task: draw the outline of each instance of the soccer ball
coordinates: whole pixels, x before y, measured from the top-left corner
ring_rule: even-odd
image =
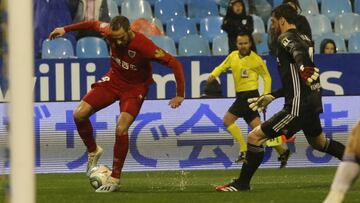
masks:
[[[101,186],[106,182],[107,178],[111,175],[111,171],[109,167],[105,165],[100,165],[93,167],[90,171],[89,182],[90,180],[90,185],[95,189],[99,188]]]

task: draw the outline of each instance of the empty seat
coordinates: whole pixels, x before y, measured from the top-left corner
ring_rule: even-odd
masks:
[[[185,10],[184,3],[181,1],[175,0],[157,0],[159,1],[155,2],[154,9],[154,13],[155,17],[159,19],[164,23],[174,17],[179,16],[185,16]]]
[[[139,18],[151,18],[153,17],[151,7],[149,3],[145,0],[125,0],[121,5],[121,13],[122,15],[127,17],[131,20]]]
[[[317,0],[300,0],[299,3],[302,10],[302,15],[315,15],[319,14],[319,10]]]
[[[222,17],[212,16],[211,16],[201,19],[200,24],[200,35],[201,35],[207,39],[208,41],[212,41],[215,36],[223,34],[224,32],[221,28],[222,23],[223,19]]]
[[[58,58],[69,58],[74,57],[74,50],[72,45],[70,41],[65,38],[58,38],[51,40],[47,39],[43,41],[42,46],[42,57],[43,59]]]
[[[176,48],[174,40],[167,36],[152,36],[150,39],[158,46],[174,56],[176,56],[177,55],[176,50]]]
[[[307,19],[310,25],[312,33],[312,37],[315,38],[315,37],[320,35],[323,33],[332,32],[331,22],[330,21],[325,15],[320,14],[318,15],[311,15],[306,16]]]
[[[114,18],[114,17],[119,15],[119,12],[117,2],[116,2],[113,0],[107,0],[108,8],[109,16],[111,19]]]
[[[354,12],[358,14],[360,14],[360,0],[355,0],[354,3]]]
[[[195,21],[192,20],[182,16],[180,16],[175,18],[174,18],[167,22],[166,27],[166,34],[170,37],[177,43],[178,43],[181,37],[192,34],[197,34],[197,30]]]
[[[254,23],[254,29],[253,33],[265,33],[265,27],[264,22],[261,17],[254,15],[252,15],[252,16]]]
[[[348,42],[348,48],[350,53],[360,53],[360,32],[356,32],[351,34]]]
[[[121,5],[121,4],[126,0],[117,0],[115,1],[119,8]]]
[[[271,7],[270,3],[266,0],[253,0],[255,1],[256,11],[258,12],[256,12],[263,20],[264,21],[265,21],[270,18],[271,14],[272,7]]]
[[[223,34],[224,35],[219,35],[214,37],[212,43],[212,49],[213,55],[228,55],[229,53],[228,39],[227,35]]]
[[[352,13],[345,13],[338,16],[335,21],[335,32],[341,34],[346,40],[349,39],[351,33],[360,31],[360,17],[358,14]]]
[[[254,33],[253,36],[254,41],[256,45],[256,49],[258,54],[261,55],[267,55],[269,54],[268,39],[268,34],[266,33]]]
[[[197,24],[198,23],[200,22],[200,19],[210,16],[219,16],[219,13],[217,5],[214,1],[210,0],[189,0],[188,5],[188,17],[195,20]]]
[[[274,8],[282,4],[283,0],[272,0],[271,3],[272,7]]]
[[[327,16],[331,21],[332,22],[334,22],[337,16],[344,13],[351,13],[352,11],[350,0],[335,0],[337,1],[331,0],[322,0],[321,3],[321,12],[322,14]]]
[[[77,57],[82,58],[98,58],[109,57],[109,54],[106,42],[103,39],[95,37],[85,37],[78,40],[76,46],[76,53]]]
[[[323,34],[319,36],[314,39],[315,43],[315,53],[320,53],[320,45],[323,40],[327,38],[330,39],[334,40],[335,43],[337,48],[337,52],[339,53],[343,53],[347,52],[346,49],[345,41],[343,37],[336,33],[330,32],[326,33],[323,33]]]
[[[197,35],[190,35],[182,37],[179,42],[179,55],[184,56],[206,56],[211,55],[210,50],[209,44],[207,40],[199,35],[195,34]]]

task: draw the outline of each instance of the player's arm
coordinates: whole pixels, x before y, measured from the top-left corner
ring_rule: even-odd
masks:
[[[280,34],[279,41],[281,45],[286,51],[290,53],[295,61],[296,64],[299,69],[301,78],[304,81],[308,84],[309,84],[318,79],[319,75],[319,69],[315,67],[315,66],[309,53],[313,50],[308,50],[308,49],[303,43],[298,40],[301,40],[297,37],[295,37],[293,33],[285,33],[281,35]]]
[[[66,32],[76,31],[81,30],[94,30],[98,32],[101,32],[101,29],[100,29],[102,22],[96,21],[84,21],[82,22],[76,23],[64,26],[65,27],[61,27],[55,28],[51,33],[50,32],[49,39],[52,39],[63,36]],[[107,23],[102,23],[105,25],[107,25]]]
[[[176,108],[180,106],[184,99],[185,91],[185,82],[184,78],[183,67],[181,63],[176,58],[157,46],[150,40],[145,40],[147,41],[143,41],[143,48],[145,57],[158,62],[172,69],[173,72],[175,77],[176,83],[176,96],[170,100],[169,104],[172,108]]]
[[[217,78],[221,73],[226,71],[226,70],[230,68],[231,60],[232,54],[231,54],[229,55],[225,58],[225,59],[219,66],[215,67],[213,71],[210,74],[207,80],[207,82],[210,82]]]

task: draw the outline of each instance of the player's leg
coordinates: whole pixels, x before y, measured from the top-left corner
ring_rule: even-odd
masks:
[[[116,100],[116,96],[101,84],[102,85],[97,85],[89,92],[85,95],[83,99],[75,110],[73,115],[74,121],[76,124],[79,135],[83,141],[87,148],[88,154],[88,160],[87,167],[86,171],[88,172],[96,165],[98,160],[103,152],[102,148],[96,144],[96,142],[93,136],[93,128],[89,118],[93,113],[111,104]]]
[[[328,138],[325,137],[325,135],[322,130],[319,114],[312,114],[310,115],[305,115],[301,117],[302,123],[302,128],[305,136],[309,144],[315,149],[319,151],[327,153],[341,160],[343,156],[345,150],[345,146],[341,143],[332,139]]]
[[[359,167],[360,161],[360,120],[354,127],[348,139],[344,155],[343,160],[338,167],[329,193],[324,202],[325,203],[338,203],[342,202],[344,198],[346,193],[350,188],[357,178],[359,174],[360,170],[360,165]]]
[[[239,157],[236,161],[236,162],[240,162],[245,160],[245,154],[247,150],[247,145],[243,135],[240,128],[235,122],[238,118],[239,117],[235,115],[230,112],[226,112],[223,119],[224,125],[227,129],[228,131],[233,137],[239,145],[240,153],[239,152]]]

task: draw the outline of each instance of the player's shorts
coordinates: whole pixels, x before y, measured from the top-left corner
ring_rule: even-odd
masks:
[[[283,109],[279,112],[273,115],[272,117],[261,124],[261,128],[267,137],[271,139],[281,135],[285,135],[288,139],[289,138],[299,131],[303,130],[305,137],[316,137],[320,135],[322,131],[321,123],[319,113],[304,113],[299,116],[295,116]]]
[[[230,113],[238,117],[242,117],[248,124],[254,119],[257,117],[260,117],[258,111],[253,111],[253,110],[249,108],[249,103],[247,102],[248,98],[259,97],[259,94],[257,90],[254,90],[250,91],[240,92],[236,93],[236,99],[232,105],[228,110]]]
[[[120,112],[126,112],[130,114],[135,118],[138,114],[143,103],[145,97],[148,91],[148,87],[145,85],[136,85],[126,84],[122,82],[116,81],[112,81],[107,75],[100,80],[92,85],[92,89],[83,97],[83,101],[84,101],[91,105],[94,110],[97,111],[106,107],[118,100],[120,100],[119,104]]]

